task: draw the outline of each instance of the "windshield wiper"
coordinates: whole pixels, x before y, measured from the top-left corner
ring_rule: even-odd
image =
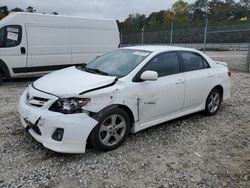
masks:
[[[85,67],[83,68],[88,72],[99,74],[104,75],[109,75],[109,74],[105,72],[98,69],[93,69]]]

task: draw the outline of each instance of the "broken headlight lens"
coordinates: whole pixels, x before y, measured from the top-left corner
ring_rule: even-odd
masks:
[[[51,106],[49,110],[56,112],[58,112],[66,114],[80,113],[83,112],[82,107],[86,106],[90,101],[90,99],[88,98],[69,98],[67,99],[61,99],[57,101]]]

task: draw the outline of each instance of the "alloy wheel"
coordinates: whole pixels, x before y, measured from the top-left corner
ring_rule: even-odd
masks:
[[[112,146],[120,142],[123,138],[126,132],[126,128],[127,128],[125,119],[120,115],[116,114],[114,114],[109,116],[105,119],[100,127],[99,132],[99,137],[102,144],[108,146]]]
[[[208,109],[210,113],[213,113],[219,108],[220,104],[220,94],[217,92],[215,92],[211,94],[209,98],[208,105]]]

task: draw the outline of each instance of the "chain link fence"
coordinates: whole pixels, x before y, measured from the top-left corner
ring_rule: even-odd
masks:
[[[250,37],[250,24],[243,24],[241,25],[215,26],[209,26],[206,28],[194,28],[176,29],[172,26],[172,30],[165,30],[150,32],[144,31],[139,33],[129,34],[123,33],[121,37],[121,42],[123,46],[138,45],[148,45],[146,44],[155,45],[170,45],[188,47],[194,48],[202,50],[210,55],[214,59],[228,62],[234,70],[245,71],[249,71],[250,51],[249,47]],[[235,51],[232,53],[229,51]]]
[[[248,45],[248,50],[247,59],[246,68],[247,72],[250,72],[250,42]]]

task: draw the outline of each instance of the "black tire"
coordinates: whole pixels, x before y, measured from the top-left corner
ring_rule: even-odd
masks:
[[[205,114],[205,115],[210,116],[212,116],[216,114],[220,108],[222,101],[222,93],[218,88],[214,88],[209,94],[206,100]],[[216,98],[217,96],[218,100],[212,100]]]
[[[102,113],[102,117],[100,117],[99,122],[96,126],[91,132],[89,140],[94,147],[98,150],[104,151],[108,151],[113,150],[119,147],[125,140],[129,133],[131,125],[130,119],[128,115],[123,109],[119,108],[113,108],[115,109],[108,110]],[[114,122],[115,125],[111,129],[113,120],[111,119],[117,116],[117,118]],[[123,122],[125,122],[124,129],[122,128],[118,129],[118,126],[123,124]],[[115,142],[117,138],[121,138],[119,141]],[[107,140],[108,140],[106,144],[103,143]],[[115,140],[112,144],[112,139]],[[118,123],[118,125],[115,124]],[[109,124],[110,121],[110,126]]]
[[[3,81],[3,75],[0,69],[0,85],[2,85]]]

